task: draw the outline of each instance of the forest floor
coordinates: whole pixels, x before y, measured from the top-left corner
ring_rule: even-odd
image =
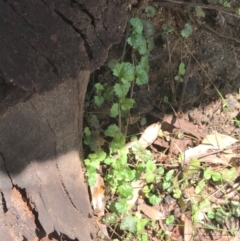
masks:
[[[151,126],[157,123],[161,123],[161,134],[156,136],[149,144],[147,148],[152,154],[154,158],[155,167],[164,169],[165,174],[161,174],[161,182],[165,183],[165,187],[157,181],[150,182],[146,181],[139,192],[136,202],[129,213],[136,218],[140,212],[141,219],[147,219],[144,228],[145,235],[124,226],[127,221],[125,214],[118,215],[116,223],[97,221],[107,226],[108,234],[111,240],[215,240],[221,241],[230,240],[240,240],[239,224],[240,210],[239,181],[239,154],[240,148],[237,143],[240,139],[240,17],[240,2],[235,0],[225,1],[216,0],[196,1],[181,1],[168,0],[164,1],[139,1],[143,4],[129,4],[131,17],[146,18],[145,8],[148,4],[156,9],[156,13],[151,20],[155,28],[154,41],[154,47],[149,56],[149,81],[144,85],[132,85],[130,96],[134,101],[127,121],[122,120],[121,128],[129,136],[143,133],[152,135]],[[90,94],[95,83],[114,83],[116,78],[108,67],[108,61],[124,56],[124,61],[133,62],[132,50],[129,46],[125,47],[126,40],[129,36],[128,27],[121,43],[110,50],[109,58],[105,66],[93,73],[89,87],[88,102],[92,98]],[[110,124],[119,124],[116,118],[112,118],[108,115],[112,104],[108,102],[99,107],[90,103],[87,109],[88,116],[94,114],[97,118],[102,129],[106,129]],[[105,181],[105,200],[106,198],[105,217],[113,212],[110,204],[118,200],[115,193],[110,191]],[[145,186],[151,189],[152,193],[161,197],[161,201],[149,201]],[[181,32],[185,27],[187,22],[191,27],[191,35],[183,37]],[[137,207],[143,202],[153,209],[147,211]],[[101,176],[109,175],[108,169],[103,165],[100,172]],[[109,139],[101,136],[101,145],[104,150]],[[180,73],[180,64],[184,65],[184,74]],[[153,215],[161,214],[166,218],[157,218]],[[194,150],[194,154],[189,154],[188,150]]]

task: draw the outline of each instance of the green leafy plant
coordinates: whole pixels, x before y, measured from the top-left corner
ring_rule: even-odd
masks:
[[[121,239],[113,239],[126,241],[135,239],[142,241],[149,240],[146,229],[153,230],[161,240],[171,240],[164,231],[157,229],[158,223],[137,211],[133,210],[133,204],[128,204],[134,197],[134,191],[133,183],[141,180],[145,183],[141,188],[141,195],[148,205],[161,205],[166,202],[165,197],[169,196],[171,200],[178,202],[181,209],[191,211],[191,218],[193,223],[198,222],[205,224],[206,217],[221,224],[232,215],[240,217],[240,202],[228,203],[228,207],[219,205],[213,209],[209,198],[206,193],[206,188],[210,182],[215,185],[233,182],[237,174],[236,167],[227,168],[217,171],[210,167],[207,167],[194,157],[183,169],[180,165],[176,169],[171,168],[171,161],[164,167],[157,161],[150,148],[147,149],[139,144],[134,145],[129,149],[126,145],[129,140],[123,127],[129,114],[135,103],[132,94],[134,84],[139,86],[149,83],[149,56],[154,47],[154,39],[155,29],[151,19],[156,14],[156,10],[150,6],[145,9],[145,19],[135,18],[130,18],[130,34],[125,40],[132,52],[132,58],[122,62],[114,59],[107,64],[111,70],[114,81],[108,82],[95,83],[93,102],[89,97],[86,104],[94,102],[94,109],[108,103],[111,123],[103,128],[95,115],[89,114],[87,122],[89,126],[84,129],[84,144],[88,146],[91,152],[85,160],[86,174],[89,186],[95,186],[98,173],[103,177],[107,194],[111,197],[106,202],[107,213],[102,219],[103,223],[112,227],[116,230],[121,230],[122,235]],[[177,33],[177,37],[184,43],[193,32],[191,23],[186,23],[182,29],[176,31],[170,24],[166,23],[162,25],[163,34]],[[185,63],[181,60],[174,80],[181,82],[186,71]],[[171,225],[176,221],[171,211],[163,222],[167,225]],[[204,13],[200,7],[195,7],[197,17],[205,17]],[[178,159],[174,160],[174,164],[184,163],[184,156],[181,152]],[[146,125],[146,118],[142,118],[138,123],[142,126]],[[185,190],[192,188],[191,195],[187,196]],[[164,95],[164,102],[169,103],[168,97]],[[100,135],[104,142],[104,146],[98,139]],[[183,138],[183,132],[178,135],[179,139]],[[237,119],[233,119],[237,125]]]
[[[174,78],[174,80],[179,81],[177,82],[182,82],[183,81],[182,77],[184,76],[185,72],[185,66],[184,62],[180,62],[178,69],[178,73],[177,74]]]
[[[201,17],[204,18],[205,17],[205,13],[200,6],[196,6],[195,9],[196,14],[200,19]]]
[[[185,27],[181,30],[181,33],[182,37],[187,38],[191,35],[193,30],[192,31],[192,27],[191,24],[187,23],[183,26]]]
[[[227,8],[231,8],[231,3],[229,1],[225,0],[219,0],[219,2],[223,7]]]
[[[143,85],[149,82],[148,74],[149,70],[149,55],[154,46],[153,38],[155,31],[154,25],[149,18],[154,17],[156,10],[152,7],[147,7],[145,11],[148,19],[134,18],[130,19],[131,30],[130,35],[127,40],[128,45],[132,48],[134,58],[134,62],[118,62],[114,60],[110,61],[109,65],[116,80],[113,85],[106,83],[96,83],[94,86],[94,105],[100,106],[107,102],[111,102],[110,112],[110,116],[114,118],[118,117],[119,122],[118,125],[114,124],[109,125],[103,132],[92,114],[89,123],[103,135],[108,142],[108,150],[103,150],[101,148],[91,148],[96,145],[93,133],[89,127],[84,128],[84,134],[85,138],[84,143],[89,146],[95,153],[90,153],[85,160],[86,172],[89,186],[95,185],[97,174],[101,166],[108,167],[104,177],[105,185],[107,185],[112,192],[116,194],[118,198],[109,202],[108,207],[111,213],[103,219],[103,222],[109,225],[114,225],[118,222],[119,227],[122,231],[129,232],[125,239],[133,235],[142,240],[148,240],[146,233],[143,230],[148,221],[136,214],[132,216],[128,211],[132,208],[126,203],[133,197],[133,188],[131,183],[139,179],[142,174],[146,174],[146,181],[148,189],[146,196],[153,205],[157,204],[161,201],[161,197],[157,194],[155,189],[152,185],[159,173],[155,173],[156,165],[151,152],[137,145],[132,148],[133,159],[141,155],[141,161],[134,163],[129,163],[129,156],[128,151],[125,147],[126,137],[121,130],[121,119],[126,118],[130,110],[134,106],[134,101],[129,94],[132,84]],[[146,119],[141,119],[141,124],[146,125]],[[120,224],[118,220],[118,215],[123,215]]]

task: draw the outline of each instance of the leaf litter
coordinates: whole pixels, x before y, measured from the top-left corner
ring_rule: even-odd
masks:
[[[134,191],[132,198],[128,200],[127,204],[132,206],[137,205],[139,211],[143,213],[149,220],[157,221],[161,222],[160,227],[172,237],[176,236],[176,231],[182,224],[183,228],[183,233],[179,233],[183,240],[193,240],[193,233],[197,222],[202,227],[208,223],[207,213],[216,208],[220,204],[226,204],[226,202],[221,203],[220,200],[224,200],[226,197],[230,199],[229,190],[231,190],[232,196],[236,196],[237,187],[230,183],[222,187],[223,183],[219,185],[216,182],[216,188],[209,189],[207,185],[206,185],[201,197],[196,194],[196,183],[192,186],[190,185],[184,191],[193,190],[188,195],[184,193],[185,197],[179,200],[180,204],[176,205],[181,209],[186,209],[187,205],[197,205],[196,203],[203,201],[207,194],[210,205],[204,209],[200,206],[197,215],[198,219],[194,220],[194,218],[188,217],[184,213],[179,216],[180,223],[176,224],[169,230],[167,226],[163,223],[167,216],[167,207],[166,203],[160,204],[158,209],[161,207],[161,211],[146,203],[143,200],[142,190],[146,184],[145,176],[142,176],[139,180],[130,182]],[[200,163],[204,163],[210,168],[217,169],[216,165],[221,165],[224,171],[224,167],[233,167],[235,164],[230,162],[238,155],[230,148],[238,142],[238,140],[230,136],[214,132],[213,134],[207,135],[203,139],[203,134],[191,123],[181,120],[173,121],[174,117],[169,117],[164,120],[168,125],[172,125],[172,133],[168,131],[169,140],[176,137],[173,132],[175,128],[179,128],[183,135],[189,135],[190,142],[186,142],[185,138],[177,138],[179,142],[184,142],[184,149],[179,148],[178,153],[184,157],[185,170],[189,170],[189,165],[191,164],[191,160],[198,159]],[[92,201],[95,215],[97,214],[99,227],[105,237],[109,238],[109,232],[106,225],[102,224],[100,220],[105,215],[104,208],[105,210],[104,181],[98,173],[96,186],[91,187]],[[158,139],[167,138],[163,133],[164,122],[161,124],[158,122],[147,127],[143,132],[139,140],[127,143],[126,146],[129,153],[134,145],[139,145],[144,149],[151,147],[153,145],[159,145]],[[186,143],[193,145],[192,138],[201,143],[194,147],[187,146]],[[201,181],[200,175],[196,181]],[[189,204],[189,198],[194,200]],[[201,168],[200,167],[195,169],[199,172]],[[161,162],[161,160],[156,160],[156,163]],[[141,159],[141,155],[135,158]],[[165,160],[163,166],[169,160]],[[201,213],[202,218],[198,218]],[[225,188],[229,184],[228,189]],[[222,195],[218,195],[220,191]],[[231,179],[234,180],[236,176]],[[163,146],[167,149],[166,145]],[[231,189],[235,188],[235,191]]]

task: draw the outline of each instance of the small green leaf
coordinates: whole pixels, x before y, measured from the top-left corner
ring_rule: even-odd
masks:
[[[193,158],[192,160],[191,158],[188,169],[186,173],[187,176],[189,176],[199,171],[201,163],[200,162],[197,158]]]
[[[114,90],[116,94],[119,98],[122,98],[126,96],[129,91],[130,87],[130,85],[131,84],[127,83],[122,84],[124,83],[118,83],[114,85]]]
[[[90,186],[94,186],[96,182],[96,175],[94,176],[88,176],[88,180],[87,178],[88,184]]]
[[[96,83],[94,86],[96,90],[96,91],[98,94],[102,92],[104,89],[103,85],[99,83]]]
[[[133,32],[140,34],[141,34],[143,30],[143,26],[142,22],[140,18],[131,18],[130,23],[131,24],[133,28]]]
[[[217,172],[213,172],[212,175],[212,177],[213,181],[217,181],[221,180],[222,176],[221,173]]]
[[[168,103],[169,101],[169,100],[168,96],[164,96],[163,99],[163,100],[164,103]],[[176,77],[176,76],[175,75],[175,77]],[[175,78],[174,77],[174,79],[175,79]]]
[[[125,183],[119,186],[117,190],[117,193],[121,196],[128,199],[132,198],[133,194],[133,189],[130,183],[125,182]]]
[[[114,103],[111,108],[110,111],[110,116],[112,117],[116,117],[119,113],[119,107],[118,103]]]
[[[146,229],[145,228],[146,224],[150,221],[148,219],[144,218],[143,218],[140,214],[138,218],[138,213],[136,213],[136,216],[134,218],[137,225],[137,233],[142,232]],[[141,241],[145,241],[146,240],[140,239]],[[147,241],[149,240],[147,239],[146,239]]]
[[[184,27],[181,32],[182,37],[187,38],[192,34],[192,26],[188,23],[187,22],[184,26]]]
[[[231,8],[231,3],[227,1],[224,1],[223,7],[224,6],[226,8]]]
[[[89,124],[89,126],[93,127],[95,129],[99,129],[100,128],[100,124],[98,119],[96,115],[92,114],[89,114],[87,118],[87,120]]]
[[[209,210],[207,213],[207,217],[210,219],[214,219],[215,217],[215,212],[213,210]]]
[[[150,203],[153,205],[158,205],[161,201],[162,200],[161,197],[157,196],[159,195],[151,194],[150,192],[149,197],[150,198],[148,198]]]
[[[115,137],[116,135],[119,131],[119,129],[117,125],[113,124],[109,126],[108,127],[105,131],[104,134],[107,136],[111,137]]]
[[[113,69],[113,75],[120,78],[121,80],[132,81],[134,78],[134,68],[132,64],[128,62],[124,62],[122,63],[117,63]]]
[[[148,74],[141,66],[137,66],[136,69],[136,84],[138,85],[142,85],[147,83],[148,81]]]
[[[205,13],[200,6],[196,6],[195,9],[195,10],[197,17],[199,17],[200,19],[200,17],[204,18],[205,17]]]
[[[147,43],[145,38],[143,38],[143,39],[137,47],[136,49],[139,53],[139,54],[143,55],[147,53]]]
[[[140,61],[138,65],[140,69],[140,65],[141,67],[141,68],[145,70],[147,72],[148,72],[150,67],[149,66],[149,60],[148,56],[142,56]]]
[[[169,24],[167,23],[162,25],[162,29],[166,35],[167,34],[168,34],[172,32],[173,30],[174,32],[174,28]]]
[[[86,137],[87,137],[91,136],[91,132],[89,128],[90,127],[85,127],[84,129],[84,133]]]
[[[204,172],[204,177],[206,180],[210,180],[212,176],[212,172],[210,168],[207,168]]]
[[[106,153],[103,151],[98,151],[97,153],[96,151],[97,158],[99,161],[103,161],[106,157]]]
[[[146,124],[147,122],[146,117],[142,117],[140,121],[141,126],[147,125]]]
[[[111,152],[115,152],[117,151],[125,145],[125,137],[122,133],[118,132],[119,133],[116,133],[112,142],[111,142],[109,147],[110,147]]]
[[[110,165],[117,160],[115,160],[115,159],[109,156],[110,157],[107,157],[104,161],[104,162],[106,165]]]
[[[141,43],[142,43],[143,39],[143,38],[142,34],[140,34],[132,33],[128,39],[127,40],[128,44],[134,48],[134,49],[138,48]]]
[[[144,55],[147,51],[147,45],[146,40],[143,36],[142,34],[132,33],[128,39],[127,40],[128,44],[133,47],[133,49],[137,50],[141,55]]]
[[[205,186],[206,185],[204,180],[201,180],[195,188],[195,192],[197,195],[201,193]]]
[[[121,221],[120,225],[120,229],[124,231],[128,231],[132,233],[134,233],[136,229],[136,224],[133,216],[128,216],[126,217]]]
[[[220,172],[222,175],[222,179],[223,181],[232,182],[234,181],[237,175],[237,171],[236,168],[233,167],[229,169],[224,169]]]
[[[127,155],[120,155],[116,161],[117,162],[113,164],[112,167],[117,170],[118,170],[117,176],[118,174],[118,176],[121,180],[124,179],[124,175],[126,175],[125,172],[126,172],[125,168],[122,167],[122,166],[127,164],[127,159],[128,161]]]
[[[126,98],[122,98],[120,101],[121,105],[121,109],[124,110],[129,110],[134,106],[132,105],[136,102],[132,99]]]
[[[148,183],[152,183],[154,180],[156,175],[154,173],[150,172],[149,172],[147,173],[146,174],[146,182]]]
[[[185,73],[185,66],[184,62],[181,62],[179,65],[179,71],[178,69],[179,74],[183,76]]]
[[[165,176],[165,180],[168,181],[169,181],[173,178],[174,170],[171,170],[167,172]]]
[[[164,168],[163,167],[159,167],[157,170],[157,171],[159,175],[163,175],[164,173]]]
[[[110,59],[108,62],[108,67],[113,70],[116,65],[118,62],[116,59]]]
[[[145,13],[147,14],[147,17],[151,18],[155,16],[156,12],[156,9],[155,8],[151,6],[147,6],[145,9]]]
[[[179,189],[174,189],[173,192],[174,193],[173,196],[174,198],[179,199],[181,197],[182,193],[183,192]]]
[[[149,194],[151,190],[150,190],[149,186],[144,186],[141,191],[146,194],[147,197],[148,195]]]
[[[148,172],[152,172],[156,170],[156,165],[154,161],[150,160],[146,163],[146,171]]]
[[[148,48],[147,46],[149,52],[151,52],[154,48],[155,47],[154,38],[152,37],[148,38],[147,39],[147,44]]]
[[[230,217],[232,215],[224,210],[222,209],[224,208],[220,207],[216,209],[215,216],[215,220],[219,223],[221,224],[225,223],[226,219]]]
[[[121,200],[120,202],[116,202],[115,205],[116,211],[117,209],[118,213],[126,213],[127,211],[127,207],[126,200]]]
[[[112,102],[115,96],[113,89],[113,87],[110,87],[106,89],[103,93],[104,98],[108,101],[111,101]]]
[[[233,215],[234,215],[239,218],[240,216],[240,202],[239,201],[235,201],[233,200],[229,203],[231,203],[232,211]]]
[[[109,225],[115,224],[117,221],[117,215],[114,213],[109,213],[111,214],[106,214],[103,219],[103,223]]]
[[[155,28],[152,22],[153,21],[147,20],[143,20],[143,24],[144,34],[145,38],[153,37],[155,33]]]
[[[163,184],[162,185],[164,190],[166,190],[170,187],[171,187],[172,182],[171,184],[171,182],[165,182],[167,181],[163,182]]]
[[[101,106],[104,102],[104,97],[102,96],[94,96],[94,101],[97,106]]]
[[[171,215],[167,217],[165,221],[166,224],[169,225],[173,223],[175,219],[173,215]]]

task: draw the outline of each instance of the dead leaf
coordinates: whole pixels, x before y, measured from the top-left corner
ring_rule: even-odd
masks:
[[[175,154],[176,156],[180,152],[187,149],[186,148],[186,147],[191,145],[192,144],[192,140],[188,139],[172,139],[172,144],[170,143],[171,139],[168,141],[165,140],[165,138],[157,138],[154,142],[154,144],[165,148],[169,148],[171,144],[171,154]]]
[[[102,177],[98,174],[96,174],[97,180],[94,186],[91,186],[90,188],[92,199],[92,203],[93,209],[95,213],[98,217],[102,217],[104,214],[105,207],[104,196],[104,182]]]
[[[176,118],[175,116],[171,115],[166,115],[163,122],[166,122],[181,130],[185,133],[186,133],[190,134],[194,136],[198,139],[202,139],[205,135],[199,130],[197,128],[194,124],[188,122],[182,119]]]
[[[139,191],[143,188],[146,183],[145,179],[142,175],[141,178],[138,180],[131,183],[131,185],[133,188],[133,195],[132,199],[127,201],[127,204],[130,205],[134,205],[137,200],[139,196]]]
[[[152,207],[144,203],[143,203],[139,205],[139,207],[144,214],[148,217],[153,220],[161,220],[166,218],[164,214],[156,210]]]
[[[192,241],[193,239],[193,225],[191,219],[189,219],[184,213],[181,217],[181,219],[184,223],[184,241]]]
[[[137,143],[137,144],[142,146],[142,147],[146,148],[154,142],[158,136],[159,130],[160,132],[161,124],[159,122],[157,123],[155,123],[149,126],[145,129]]]
[[[181,236],[181,235],[180,231],[179,226],[177,226],[173,228],[171,235],[172,238],[177,239]]]
[[[201,162],[210,163],[219,164],[227,166],[229,165],[229,161],[224,160],[216,156],[211,155],[209,156],[208,156],[201,158],[200,162],[201,160]]]
[[[220,134],[216,132],[216,133],[209,135],[207,135],[204,139],[201,144],[196,147],[186,150],[184,154],[185,156],[185,162],[189,162],[192,158],[200,158],[205,155],[206,156],[207,154],[208,158],[211,154],[211,152],[214,152],[224,150],[224,148],[228,147],[233,144],[237,142],[238,140],[227,135],[221,134]],[[234,154],[230,152],[230,153],[225,152],[224,156],[223,163],[227,160],[230,161],[230,159],[234,157]]]
[[[214,132],[216,133],[208,135],[203,139],[202,144],[211,145],[212,145],[214,149],[222,150],[223,149],[237,142],[238,140],[230,136],[223,134],[219,134],[218,132]]]

